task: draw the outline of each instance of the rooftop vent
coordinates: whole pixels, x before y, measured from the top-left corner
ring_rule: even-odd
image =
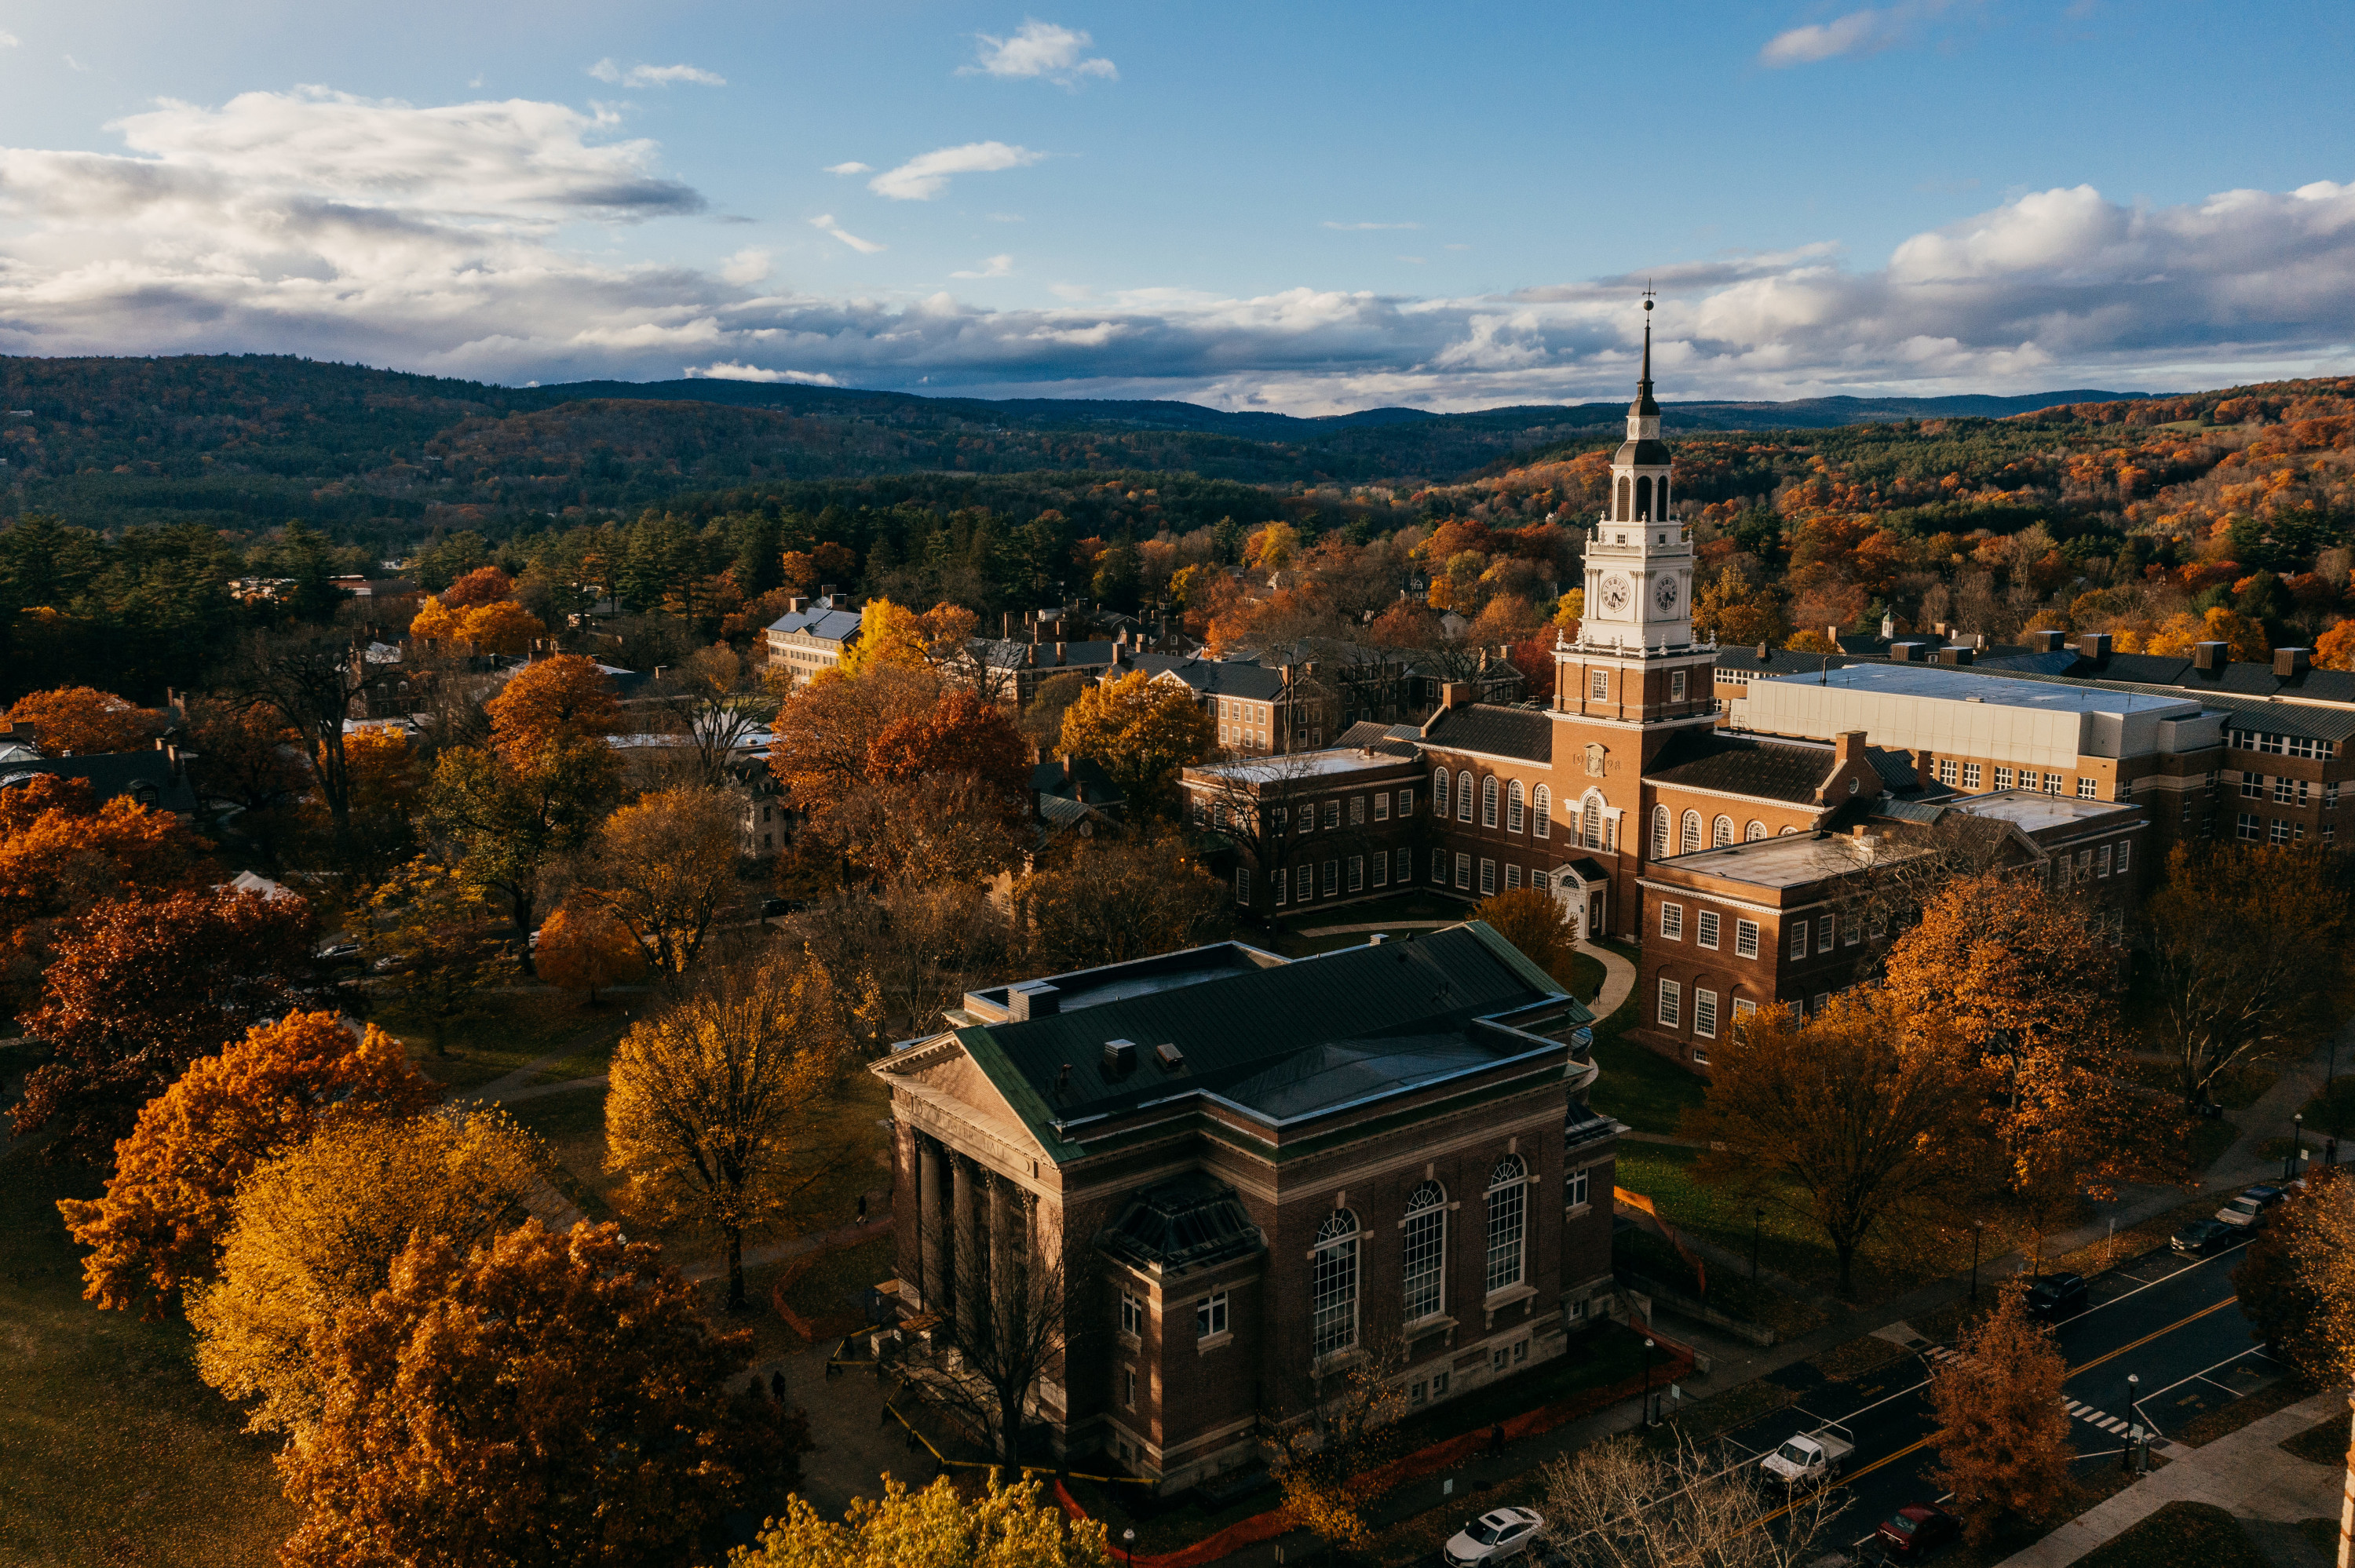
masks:
[[[1013,1021],[1028,1021],[1057,1014],[1060,1010],[1060,989],[1044,980],[1015,984],[1008,990],[1008,1011]]]
[[[1102,1058],[1103,1070],[1107,1075],[1124,1075],[1135,1068],[1138,1049],[1134,1042],[1125,1038],[1104,1041]]]
[[[1938,659],[1940,662],[1956,666],[1967,666],[1973,663],[1975,650],[1966,646],[1950,646],[1938,650]]]
[[[2088,632],[2081,635],[2077,642],[2081,658],[2094,662],[2105,661],[2111,654],[2113,646],[2111,634],[2107,632]]]
[[[1186,1068],[1186,1060],[1183,1051],[1173,1043],[1163,1043],[1155,1048],[1155,1056],[1159,1065],[1164,1071],[1173,1074],[1184,1072]]]
[[[1902,641],[1891,643],[1888,651],[1888,656],[1892,662],[1918,662],[1923,661],[1927,645],[1918,641]]]
[[[2274,651],[2274,669],[2276,676],[2285,679],[2293,679],[2305,673],[2309,666],[2310,651],[2303,648],[2280,648]]]
[[[2208,641],[2194,643],[2192,649],[2194,668],[2203,671],[2222,673],[2230,663],[2230,644],[2224,641]]]
[[[2062,651],[2066,646],[2067,635],[2065,630],[2040,629],[2028,633],[2030,649],[2041,652],[2054,652]]]

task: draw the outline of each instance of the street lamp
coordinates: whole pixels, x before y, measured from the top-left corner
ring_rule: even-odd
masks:
[[[1644,1340],[1645,1361],[1644,1424],[1647,1429],[1653,1425],[1652,1386],[1652,1359],[1656,1341],[1648,1337]]]
[[[2284,1181],[2287,1182],[2293,1178],[2298,1150],[2302,1146],[2302,1111],[2293,1115],[2293,1144],[2285,1156]]]
[[[2134,1435],[2141,1431],[2141,1419],[2138,1408],[2138,1374],[2129,1373],[2126,1378],[2128,1399],[2128,1435],[2122,1458],[2122,1469],[2129,1473],[2134,1470],[2137,1446]]]
[[[1753,1242],[1752,1264],[1750,1277],[1752,1285],[1755,1287],[1758,1279],[1759,1268],[1760,1239],[1763,1229],[1764,1206],[1753,1209]]]
[[[1132,1568],[1134,1563],[1134,1550],[1135,1536],[1135,1529],[1131,1527],[1124,1530],[1122,1538],[1126,1560]]]

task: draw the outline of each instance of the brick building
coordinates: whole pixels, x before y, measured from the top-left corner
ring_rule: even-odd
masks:
[[[1187,767],[1179,777],[1188,815],[1213,851],[1213,864],[1231,879],[1237,906],[1263,916],[1400,890],[1416,885],[1420,849],[1431,837],[1418,800],[1423,767],[1413,745],[1380,726],[1362,723],[1347,735],[1351,744],[1320,750],[1275,753]]]
[[[1451,1398],[1566,1351],[1568,1328],[1608,1306],[1614,1123],[1588,1110],[1590,1014],[1487,927],[1477,923],[1294,961],[1232,943],[969,993],[943,1034],[913,1043],[871,1069],[891,1090],[901,1298],[911,1339],[939,1340],[941,1320],[986,1306],[974,1282],[1050,1270],[1062,1281],[1063,1349],[1028,1398],[1029,1414],[1060,1456],[1099,1454],[1172,1489],[1256,1459],[1260,1421],[1300,1415],[1376,1347],[1401,1346],[1401,1388],[1412,1407]]]
[[[865,628],[863,612],[852,597],[828,591],[814,599],[792,597],[787,614],[770,624],[763,635],[768,667],[790,671],[794,685],[805,684],[822,670],[837,667],[845,652],[857,641]]]

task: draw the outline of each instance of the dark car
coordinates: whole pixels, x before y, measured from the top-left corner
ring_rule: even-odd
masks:
[[[2026,1308],[2030,1317],[2040,1321],[2055,1322],[2081,1314],[2089,1305],[2088,1285],[2082,1276],[2074,1273],[2057,1273],[2039,1277],[2030,1284],[2026,1296]]]
[[[1879,1526],[1877,1534],[1888,1556],[1916,1562],[1957,1533],[1959,1522],[1955,1516],[1933,1505],[1921,1504],[1905,1506]]]
[[[2239,1228],[2211,1218],[2193,1221],[2177,1232],[2171,1239],[2172,1250],[2202,1256],[2212,1255],[2243,1240],[2243,1234]]]
[[[783,897],[767,897],[762,899],[761,906],[762,918],[768,918],[798,913],[809,908],[806,901]]]

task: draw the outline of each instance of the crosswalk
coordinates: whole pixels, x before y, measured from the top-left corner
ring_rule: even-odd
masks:
[[[2122,1433],[2134,1424],[2130,1418],[2113,1416],[2084,1403],[2064,1399],[2064,1405],[2072,1418],[2086,1422],[2105,1434],[2115,1435]]]

